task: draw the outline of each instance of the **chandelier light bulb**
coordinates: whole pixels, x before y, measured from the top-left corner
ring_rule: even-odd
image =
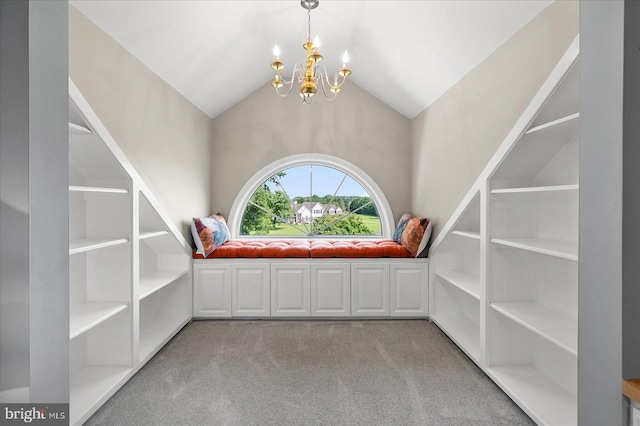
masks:
[[[273,53],[276,58],[279,58],[281,51],[280,53],[280,49],[277,44],[275,44],[273,49]]]
[[[350,58],[346,49],[342,57],[343,67],[345,67],[347,63],[348,63]]]
[[[319,48],[321,43],[318,35],[316,35],[313,41],[313,43],[315,48]]]

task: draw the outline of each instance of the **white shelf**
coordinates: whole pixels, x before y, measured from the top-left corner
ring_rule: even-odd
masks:
[[[169,233],[167,230],[162,230],[160,231],[147,231],[141,232],[139,237],[142,241],[142,239],[147,239],[156,237],[166,235]]]
[[[531,187],[507,188],[495,189],[491,190],[491,194],[509,194],[532,193],[557,192],[560,191],[579,191],[579,184],[570,184],[568,185],[561,185],[547,186]]]
[[[146,327],[141,324],[140,335],[140,350],[139,354],[140,362],[144,363],[151,356],[162,346],[176,334],[182,327],[188,323],[190,319],[190,315],[186,314],[165,314],[161,316],[154,316],[154,322]]]
[[[530,238],[511,238],[507,239],[501,238],[492,238],[491,243],[521,249],[575,261],[578,261],[578,245],[549,240]]]
[[[102,303],[86,303],[70,307],[70,339],[74,338],[103,322],[127,308],[129,304],[114,302],[106,302]]]
[[[72,123],[69,123],[69,134],[72,135],[91,135],[92,133],[88,128],[83,126]]]
[[[140,294],[139,299],[141,300],[182,277],[186,275],[189,271],[158,271],[140,277],[139,284],[139,292]]]
[[[69,424],[76,424],[87,419],[92,413],[98,407],[111,395],[132,370],[128,367],[122,366],[88,366],[72,375],[70,381],[70,414]]]
[[[461,315],[443,314],[433,313],[431,318],[465,353],[477,363],[480,361],[480,347],[479,326],[469,319]]]
[[[117,188],[95,187],[83,186],[69,186],[69,192],[79,192],[102,193],[125,194],[129,192],[127,189]]]
[[[451,232],[451,234],[473,239],[480,240],[480,234],[479,232],[471,231],[463,231],[455,230]]]
[[[513,400],[537,423],[547,425],[560,425],[565,426],[577,424],[577,399],[548,378],[538,370],[530,366],[500,366],[486,369],[494,379]]]
[[[579,113],[574,113],[574,114],[539,125],[532,128],[527,131],[526,134],[530,134],[545,130],[546,129],[561,125],[570,121],[579,119],[580,115]]]
[[[436,276],[459,289],[475,299],[480,299],[480,278],[463,271],[455,270],[440,270],[433,273],[436,275]]]
[[[69,245],[69,254],[71,255],[79,253],[108,247],[127,243],[129,240],[126,238],[122,238],[120,239],[86,239],[71,241]]]
[[[559,314],[538,304],[522,302],[512,303],[503,302],[501,303],[490,303],[491,308],[516,322],[573,354],[577,356],[577,321]]]

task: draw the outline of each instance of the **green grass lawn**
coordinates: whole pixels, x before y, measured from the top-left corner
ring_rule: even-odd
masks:
[[[274,229],[270,230],[268,236],[307,236],[307,231],[304,225],[294,225],[280,224]],[[358,214],[354,214],[355,216],[359,216],[372,232],[370,235],[374,235],[381,236],[381,225],[379,217]],[[263,234],[254,234],[251,235],[259,236]],[[308,223],[307,228],[310,226]]]

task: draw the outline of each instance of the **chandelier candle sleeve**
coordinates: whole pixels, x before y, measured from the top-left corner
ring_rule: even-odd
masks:
[[[309,104],[320,86],[326,99],[334,100],[337,96],[351,71],[347,66],[349,56],[346,50],[342,58],[342,68],[334,74],[333,82],[330,82],[328,73],[324,65],[319,65],[323,58],[319,51],[320,40],[317,35],[311,41],[311,10],[318,6],[320,0],[301,0],[301,6],[308,11],[308,37],[303,46],[306,51],[306,60],[304,64],[298,63],[294,65],[292,75],[290,79],[283,78],[280,73],[285,64],[280,60],[280,50],[276,43],[273,52],[275,59],[271,64],[271,68],[277,73],[271,83],[279,95],[283,97],[290,95],[296,81],[301,84],[299,93],[304,104]],[[285,92],[279,91],[286,85]]]

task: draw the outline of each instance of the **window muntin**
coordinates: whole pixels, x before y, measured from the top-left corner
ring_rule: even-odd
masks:
[[[272,175],[262,182],[253,193],[245,206],[241,221],[240,236],[273,237],[319,237],[362,236],[381,237],[383,227],[374,199],[363,186],[347,172],[327,165],[309,163],[286,168]]]

